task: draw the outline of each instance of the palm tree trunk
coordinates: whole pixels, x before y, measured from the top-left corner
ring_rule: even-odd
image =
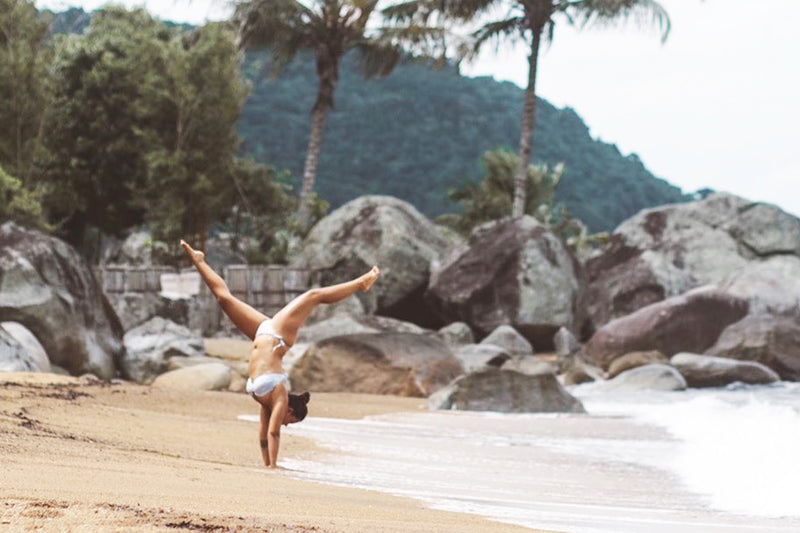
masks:
[[[532,151],[532,139],[535,126],[536,102],[535,86],[539,48],[541,39],[542,27],[533,28],[533,41],[531,45],[531,52],[529,58],[529,77],[525,95],[520,141],[518,153],[518,164],[515,175],[514,186],[514,195],[512,209],[512,218],[519,218],[524,215],[526,200],[527,169]]]
[[[311,129],[304,169],[302,185],[300,193],[299,203],[297,215],[298,220],[302,229],[306,230],[310,217],[310,205],[309,207],[310,196],[314,189],[317,165],[317,159],[320,149],[327,112],[327,106],[316,106],[312,113]]]

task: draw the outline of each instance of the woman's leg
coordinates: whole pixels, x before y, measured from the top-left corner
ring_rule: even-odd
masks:
[[[181,240],[181,245],[187,253],[200,274],[225,313],[239,330],[250,338],[254,339],[258,326],[268,317],[244,302],[234,297],[230,292],[226,283],[204,260],[203,252],[194,250],[185,241]]]
[[[276,330],[281,333],[289,344],[294,344],[299,329],[314,309],[320,304],[332,304],[340,301],[360,290],[365,292],[369,290],[380,274],[378,267],[373,267],[370,271],[355,279],[344,283],[309,290],[294,299],[276,314],[273,318],[273,324]]]

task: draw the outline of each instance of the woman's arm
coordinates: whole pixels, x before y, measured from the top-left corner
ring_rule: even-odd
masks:
[[[265,466],[270,467],[270,460],[268,452],[268,426],[270,418],[270,410],[261,404],[259,437],[261,452]]]
[[[266,466],[273,468],[277,468],[277,459],[280,440],[280,433],[281,427],[288,409],[288,399],[280,399],[274,406],[270,414],[267,434],[268,454],[269,464]]]

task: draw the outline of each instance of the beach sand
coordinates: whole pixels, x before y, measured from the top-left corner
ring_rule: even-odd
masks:
[[[427,509],[422,502],[369,491],[331,486],[293,479],[279,471],[270,471],[262,467],[255,424],[237,419],[238,414],[258,414],[258,405],[244,394],[224,392],[187,392],[154,388],[122,382],[115,384],[49,374],[0,373],[0,530],[75,531],[159,531],[430,532],[532,531],[528,529],[493,522],[476,516]],[[313,394],[309,416],[333,418],[359,418],[370,415],[422,410],[423,399],[347,394]],[[281,457],[309,459],[325,452],[306,439],[293,436],[289,427],[282,434]]]

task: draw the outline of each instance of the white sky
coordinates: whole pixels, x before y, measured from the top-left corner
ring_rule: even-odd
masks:
[[[659,0],[671,16],[672,32],[663,45],[656,30],[634,27],[589,29],[578,32],[559,19],[552,45],[541,53],[537,81],[537,94],[559,107],[570,106],[580,114],[595,136],[617,145],[624,154],[636,152],[651,172],[690,192],[706,187],[731,192],[750,199],[770,202],[800,216],[800,86],[800,46],[795,27],[800,17],[800,0]],[[126,0],[118,3],[130,6],[143,5],[162,19],[200,23],[207,19],[222,19],[228,11],[225,0]],[[491,75],[498,79],[512,81],[523,87],[527,79],[527,60],[523,49],[488,52],[462,71],[468,75]],[[107,2],[98,0],[38,0],[37,7],[61,9],[75,4],[91,11]]]

